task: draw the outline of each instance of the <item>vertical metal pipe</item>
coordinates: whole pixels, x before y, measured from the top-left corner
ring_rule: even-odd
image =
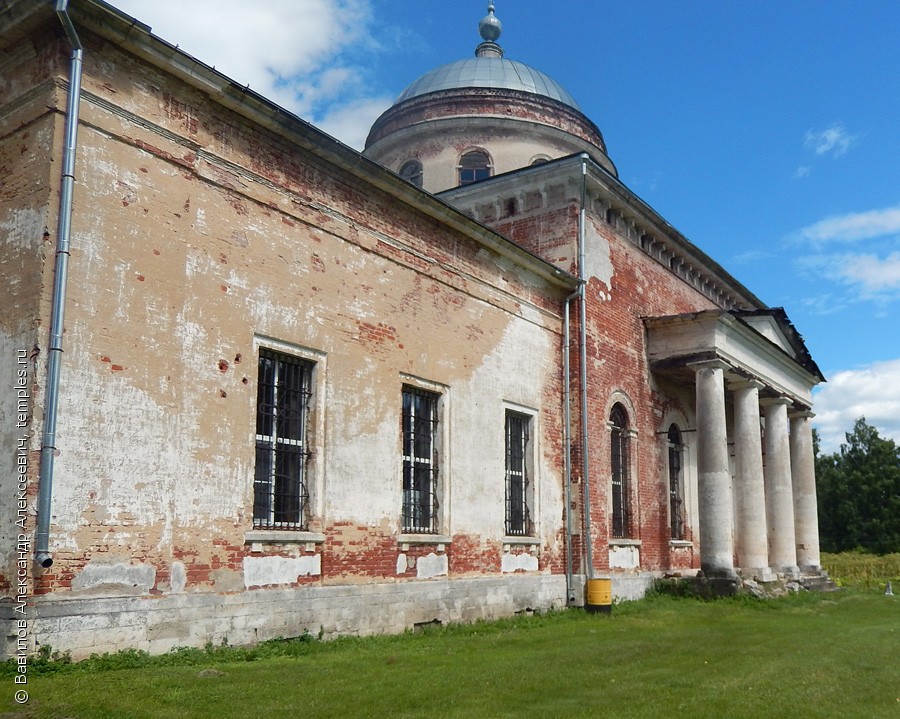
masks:
[[[37,509],[37,524],[35,542],[35,561],[44,568],[51,567],[53,560],[49,552],[49,531],[51,512],[53,475],[56,446],[56,431],[58,408],[60,371],[72,211],[78,118],[81,90],[83,48],[67,11],[68,0],[58,0],[55,8],[72,47],[66,115],[66,121],[61,181],[55,267],[48,350],[46,386]]]
[[[582,448],[585,539],[588,579],[593,579],[594,573],[592,547],[589,482],[588,415],[587,368],[587,329],[585,259],[586,186],[588,156],[582,153],[580,205],[578,223],[578,276],[582,282],[579,288],[580,312],[580,360],[582,427]]]
[[[572,471],[571,448],[571,402],[570,343],[571,339],[570,320],[570,306],[571,300],[578,296],[577,292],[566,298],[564,306],[564,345],[563,349],[564,385],[564,431],[565,453],[565,496],[566,506],[565,510],[566,528],[566,561],[567,603],[572,605],[575,601],[573,582],[572,529],[572,493],[571,489]]]

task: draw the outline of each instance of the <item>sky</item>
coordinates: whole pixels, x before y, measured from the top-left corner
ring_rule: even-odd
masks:
[[[828,381],[816,390],[814,412],[824,451],[836,451],[859,416],[900,443],[900,4],[894,0],[790,0],[628,0],[496,0],[496,14],[504,26],[499,41],[508,57],[542,70],[564,86],[601,130],[622,182],[771,307],[784,307]],[[113,0],[113,5],[151,26],[154,33],[360,150],[372,121],[415,79],[439,65],[471,56],[478,41],[477,23],[486,13],[486,0],[255,0]]]

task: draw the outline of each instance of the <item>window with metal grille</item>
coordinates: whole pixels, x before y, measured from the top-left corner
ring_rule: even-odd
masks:
[[[611,464],[612,480],[611,484],[612,494],[612,536],[616,538],[627,538],[630,532],[629,491],[629,460],[628,421],[627,414],[623,406],[617,403],[612,409],[610,416]]]
[[[464,154],[460,159],[459,172],[459,185],[462,186],[486,179],[491,176],[490,159],[486,152],[474,150]]]
[[[506,443],[506,480],[505,498],[506,512],[505,529],[508,536],[525,536],[531,533],[531,521],[529,503],[530,483],[528,455],[530,444],[530,432],[531,416],[507,410],[505,427]]]
[[[311,398],[312,362],[261,348],[259,361],[256,426],[256,453],[253,519],[254,527],[266,529],[305,529],[308,505],[307,468],[310,455],[307,433]]]
[[[422,187],[423,183],[423,165],[417,160],[409,160],[403,164],[399,172],[400,176],[418,187]]]
[[[668,450],[670,523],[671,539],[684,540],[683,489],[683,470],[682,466],[683,446],[679,429],[676,425],[672,424],[667,433]]]
[[[441,395],[406,385],[402,393],[402,449],[403,467],[402,488],[403,492],[401,521],[403,531],[413,533],[436,533],[438,508],[437,488],[438,474],[437,448],[438,438],[438,402]]]

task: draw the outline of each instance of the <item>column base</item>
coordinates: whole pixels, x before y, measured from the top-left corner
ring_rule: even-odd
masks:
[[[739,570],[740,576],[745,579],[751,579],[757,582],[761,582],[763,583],[776,581],[778,578],[777,574],[770,567],[763,567],[761,568],[748,568]]]
[[[737,579],[738,575],[734,568],[729,566],[712,566],[706,565],[705,567],[701,561],[701,568],[697,576],[710,579],[714,578],[721,579]]]
[[[779,578],[783,578],[787,580],[791,580],[795,581],[800,579],[801,575],[799,567],[795,565],[792,566],[780,567],[774,569]]]

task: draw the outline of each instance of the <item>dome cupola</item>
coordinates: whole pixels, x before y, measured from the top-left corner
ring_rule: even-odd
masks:
[[[478,24],[482,42],[477,45],[474,57],[452,62],[429,71],[410,84],[372,126],[363,153],[433,193],[551,159],[585,151],[614,174],[600,130],[583,114],[574,98],[555,80],[526,64],[505,58],[498,41],[503,27],[496,15],[493,2],[488,5],[488,13]]]

